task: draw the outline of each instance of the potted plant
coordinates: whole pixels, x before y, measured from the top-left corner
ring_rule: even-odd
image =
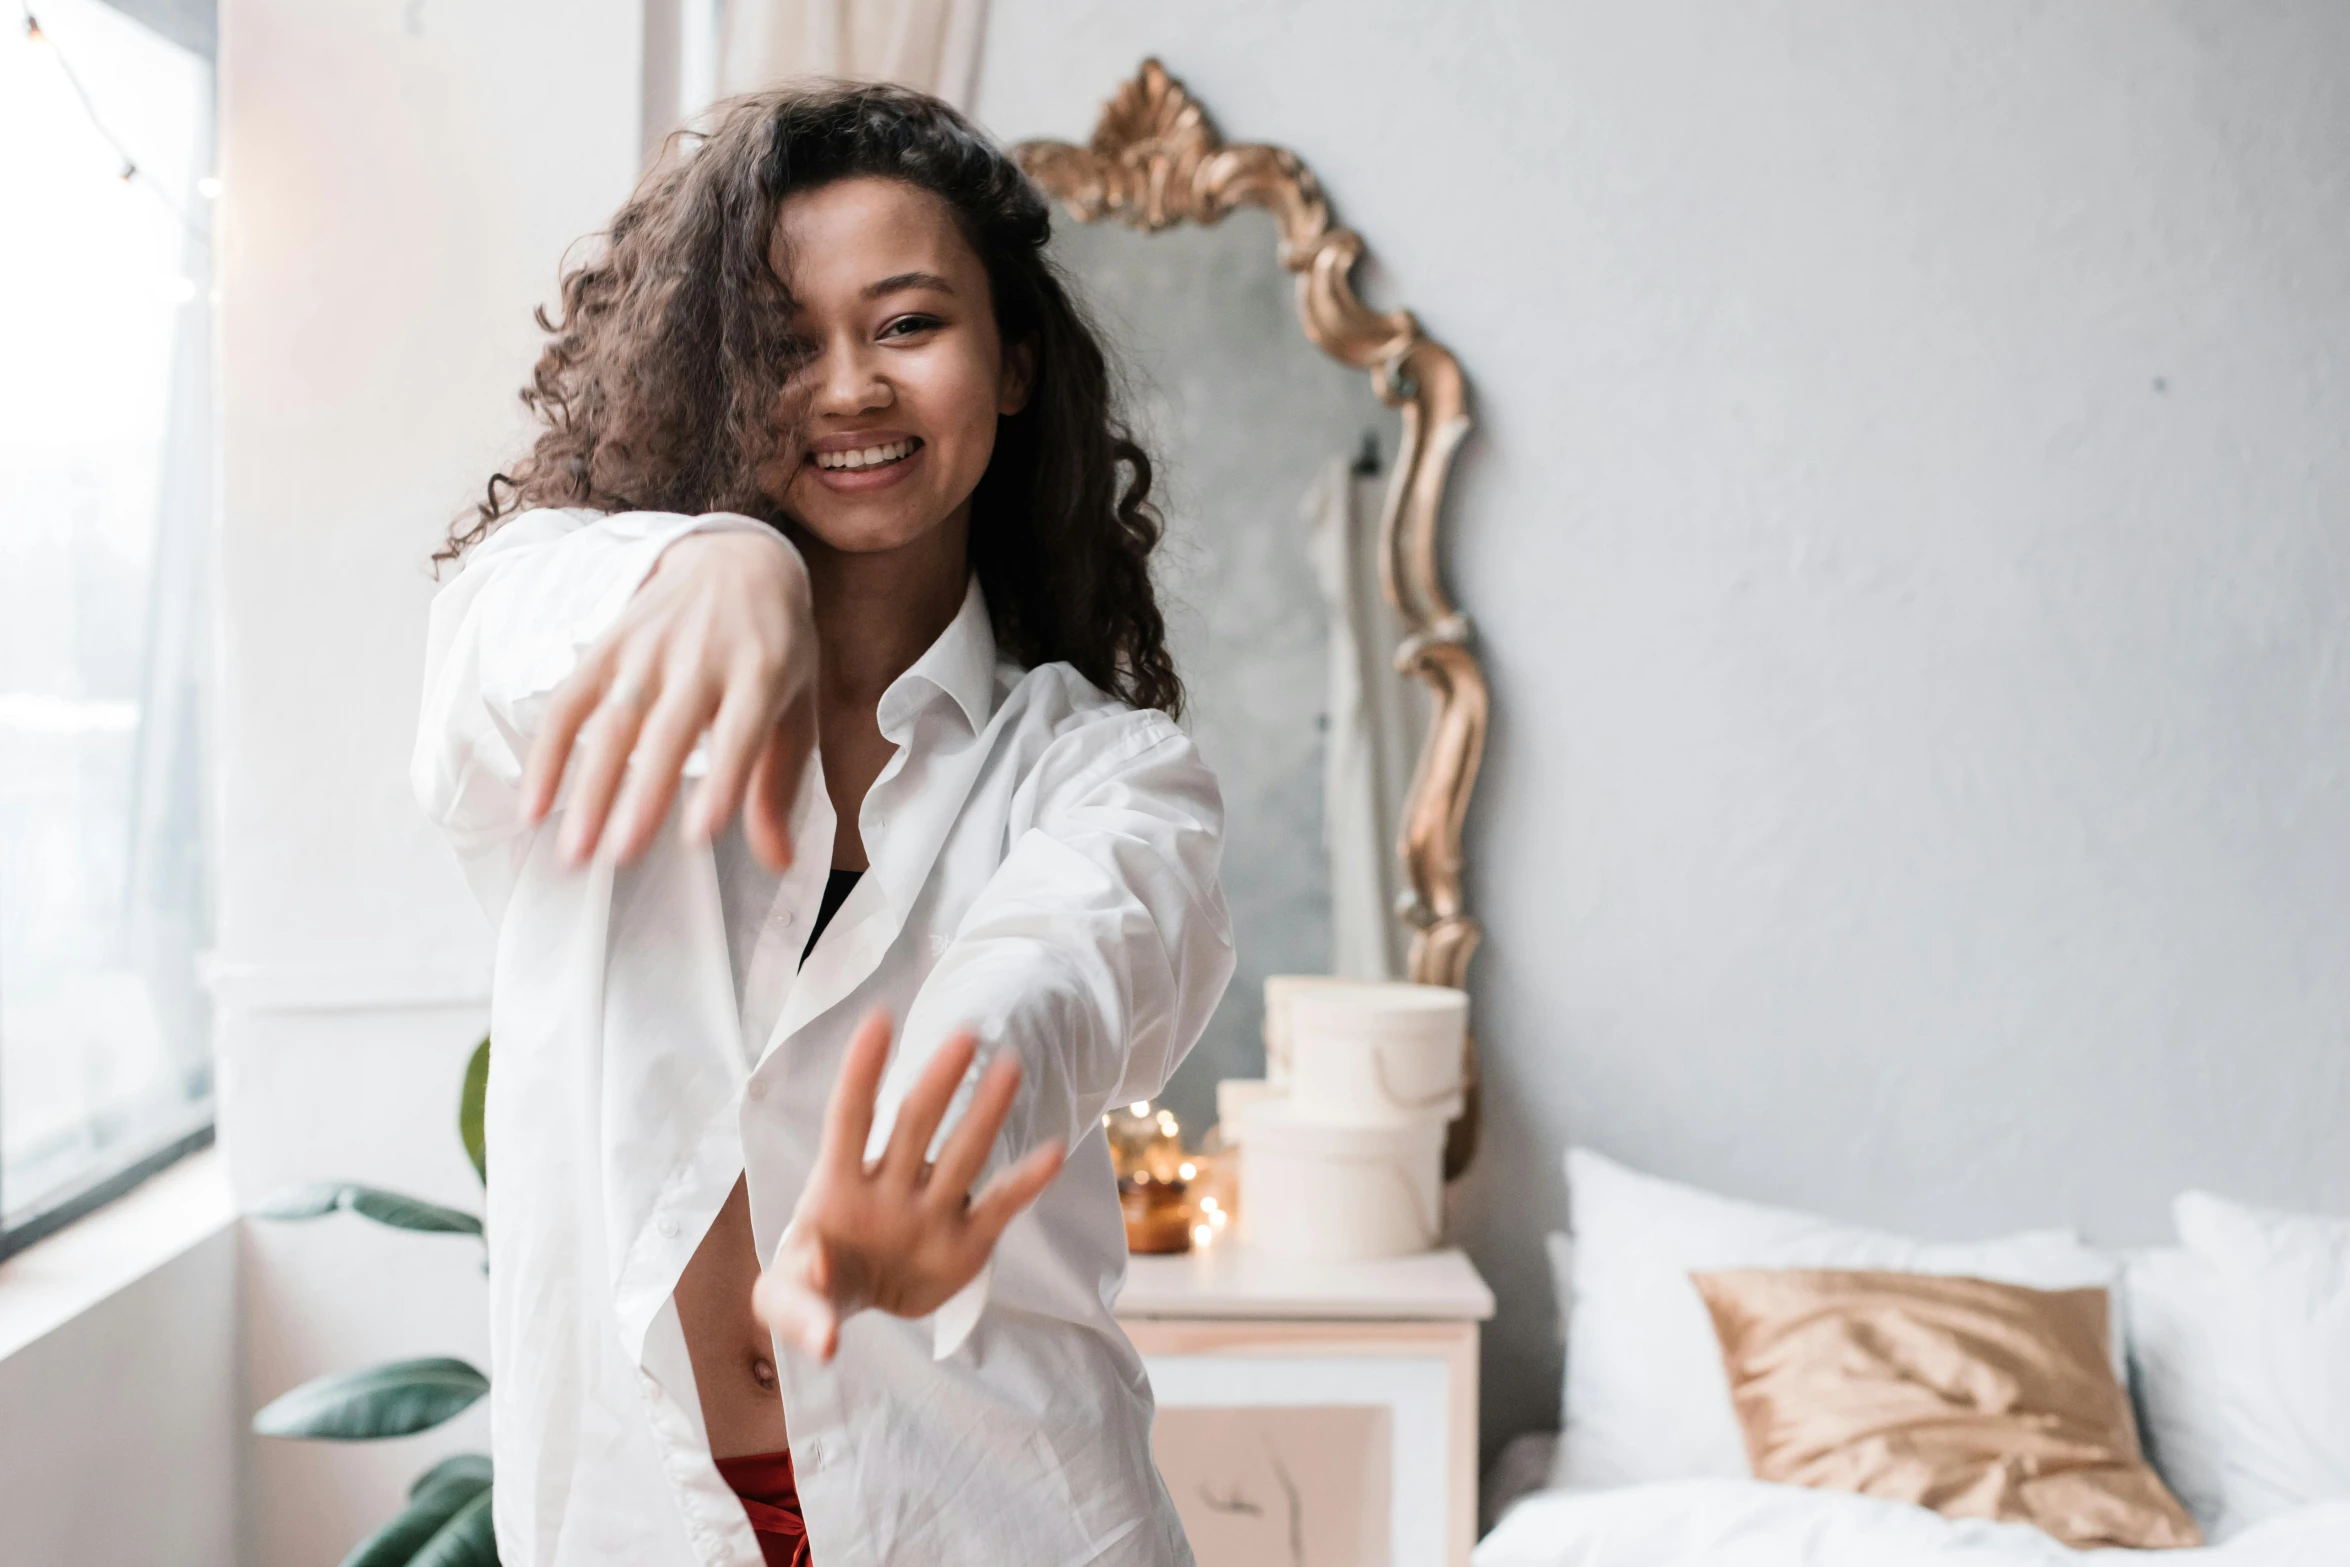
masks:
[[[265,1437],[364,1442],[406,1436],[436,1427],[470,1407],[488,1391],[489,1379],[460,1358],[426,1357],[318,1377],[280,1396],[254,1415],[254,1430]],[[497,1557],[491,1519],[492,1471],[488,1456],[468,1453],[445,1458],[416,1478],[403,1510],[355,1546],[341,1567],[496,1567]],[[283,1192],[257,1207],[254,1217],[284,1221],[311,1220],[346,1211],[392,1228],[485,1239],[484,1222],[475,1215],[402,1194],[349,1182],[328,1181]],[[486,1154],[482,1118],[490,1042],[484,1038],[469,1059],[459,1103],[459,1133],[477,1176],[486,1185]]]

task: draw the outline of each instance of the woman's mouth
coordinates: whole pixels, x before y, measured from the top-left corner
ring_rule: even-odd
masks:
[[[892,487],[916,470],[918,457],[926,448],[920,437],[898,436],[861,445],[809,452],[806,460],[816,483],[832,493],[852,497]]]
[[[827,472],[856,473],[892,466],[911,456],[922,444],[918,438],[907,437],[860,448],[812,453],[810,458],[818,468]]]
[[[856,496],[892,487],[917,470],[919,456],[927,449],[920,437],[899,436],[862,445],[809,452],[806,461],[815,482],[830,492],[846,496]]]

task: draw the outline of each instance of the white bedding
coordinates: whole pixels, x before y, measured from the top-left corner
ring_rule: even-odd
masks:
[[[1514,1505],[1474,1551],[1474,1567],[1910,1567],[2009,1567],[2013,1564],[2144,1563],[2155,1567],[2350,1567],[2350,1502],[2318,1503],[2251,1528],[2214,1548],[2163,1552],[2103,1551],[2077,1554],[2031,1526],[1945,1519],[1928,1510],[1872,1498],[1736,1479],[1701,1478],[1595,1490],[1545,1490]]]

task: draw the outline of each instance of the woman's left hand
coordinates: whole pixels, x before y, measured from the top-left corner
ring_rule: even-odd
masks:
[[[818,1160],[778,1248],[753,1291],[757,1314],[782,1341],[822,1362],[832,1359],[843,1320],[868,1306],[913,1319],[934,1312],[979,1274],[1006,1224],[1033,1201],[1058,1173],[1066,1154],[1058,1145],[1039,1148],[997,1176],[975,1196],[968,1193],[1010,1108],[1019,1078],[1019,1060],[1007,1052],[989,1065],[935,1164],[926,1163],[926,1151],[977,1050],[976,1036],[962,1032],[943,1044],[901,1106],[889,1143],[878,1161],[868,1166],[864,1157],[893,1030],[886,1012],[868,1014],[851,1040],[831,1097]]]

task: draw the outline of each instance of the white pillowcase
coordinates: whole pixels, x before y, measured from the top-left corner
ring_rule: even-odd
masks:
[[[1843,1268],[1969,1276],[2045,1289],[2111,1285],[2114,1265],[2065,1230],[2035,1231],[1975,1245],[1931,1245],[1806,1214],[1735,1201],[1631,1171],[1587,1149],[1570,1149],[1565,1157],[1574,1238],[1562,1439],[1556,1483],[1576,1487],[1612,1486],[1704,1476],[1744,1477],[1751,1472],[1710,1318],[1688,1274],[1694,1271],[1749,1267]]]
[[[2350,1500],[2350,1220],[2276,1213],[2189,1191],[2174,1204],[2174,1217],[2185,1248],[2205,1267],[2212,1302],[2207,1343],[2217,1377],[2216,1428],[2207,1437],[2219,1460],[2220,1534],[2229,1534],[2320,1500]]]
[[[2132,1255],[2125,1266],[2123,1288],[2130,1366],[2147,1458],[2215,1545],[2229,1534],[2223,1514],[2224,1421],[2220,1409],[2224,1384],[2218,1361],[2215,1316],[2218,1306],[2212,1270],[2195,1255],[2176,1247]]]

